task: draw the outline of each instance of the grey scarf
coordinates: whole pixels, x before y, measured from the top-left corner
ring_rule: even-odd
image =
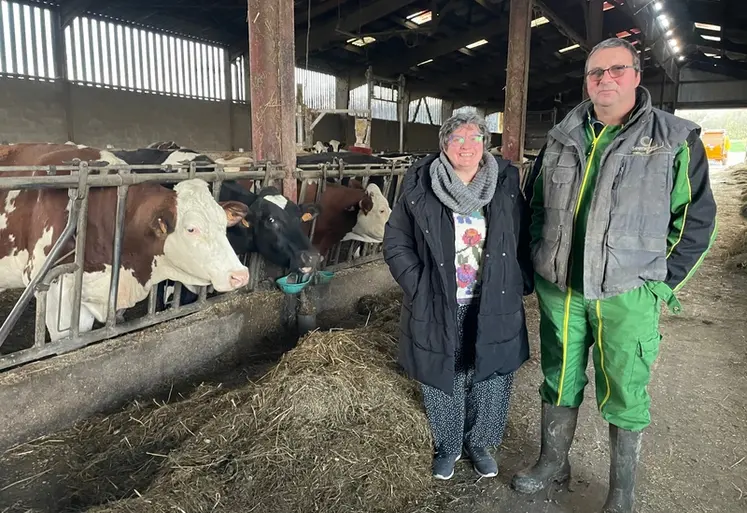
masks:
[[[432,162],[430,168],[431,186],[434,193],[441,202],[448,208],[457,213],[465,215],[481,209],[492,200],[496,187],[499,170],[495,157],[485,151],[480,164],[480,169],[469,184],[465,185],[457,175],[445,154],[441,152],[440,156]]]

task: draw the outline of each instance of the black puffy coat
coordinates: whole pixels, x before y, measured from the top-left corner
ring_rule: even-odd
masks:
[[[455,240],[453,212],[442,204],[432,191],[429,168],[436,155],[430,155],[413,164],[404,177],[401,197],[394,207],[386,227],[384,239],[384,257],[392,275],[404,291],[400,325],[400,341],[399,362],[412,379],[451,394],[453,386],[455,345],[458,335],[456,320],[457,306],[456,291]],[[475,382],[510,373],[519,368],[529,357],[528,337],[522,296],[533,291],[533,275],[529,252],[529,209],[521,193],[518,169],[506,160],[497,157],[499,172],[494,197],[486,207],[487,230],[481,271],[482,281],[475,351]]]

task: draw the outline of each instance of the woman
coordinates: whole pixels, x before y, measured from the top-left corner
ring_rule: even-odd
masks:
[[[528,359],[529,352],[522,297],[534,289],[529,254],[528,212],[521,192],[518,169],[508,161],[493,156],[484,149],[490,134],[483,118],[475,114],[455,114],[443,124],[439,132],[440,154],[426,157],[415,163],[404,177],[401,197],[395,206],[386,227],[384,242],[384,256],[392,274],[404,292],[401,318],[400,363],[411,377],[421,383],[425,408],[434,442],[433,477],[450,480],[464,448],[476,472],[484,477],[497,476],[498,466],[488,449],[500,445],[505,427],[514,371]]]

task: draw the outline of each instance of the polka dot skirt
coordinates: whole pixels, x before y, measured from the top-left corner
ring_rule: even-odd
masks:
[[[502,440],[507,419],[514,374],[497,377],[473,384],[474,368],[474,358],[477,324],[478,303],[470,305],[458,305],[457,320],[459,328],[459,339],[456,343],[454,389],[452,397],[437,388],[421,384],[425,408],[435,445],[434,449],[437,454],[456,454],[461,452],[463,447],[470,448],[489,448],[499,446]]]

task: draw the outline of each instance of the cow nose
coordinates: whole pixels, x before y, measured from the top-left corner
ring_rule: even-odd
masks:
[[[300,254],[300,259],[303,266],[308,267],[315,267],[320,261],[320,256],[318,252],[314,251],[302,251]]]
[[[249,273],[248,269],[244,268],[243,270],[231,272],[229,276],[229,281],[232,289],[237,289],[247,285],[249,281]]]

